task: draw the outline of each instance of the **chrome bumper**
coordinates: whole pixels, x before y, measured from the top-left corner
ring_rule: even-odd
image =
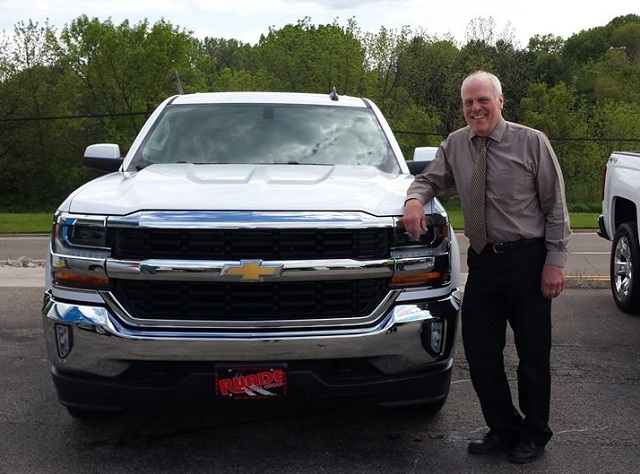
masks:
[[[131,329],[122,325],[117,317],[104,306],[84,303],[75,304],[58,301],[48,292],[44,294],[43,321],[48,355],[55,368],[64,371],[106,377],[116,377],[138,361],[284,362],[290,360],[318,360],[352,358],[367,358],[383,373],[391,375],[420,369],[451,356],[461,299],[460,292],[456,290],[435,300],[414,302],[396,302],[374,326],[366,327],[304,330],[300,329],[270,331],[263,328],[244,332],[143,328]],[[433,351],[432,326],[441,323],[442,331],[438,349]]]

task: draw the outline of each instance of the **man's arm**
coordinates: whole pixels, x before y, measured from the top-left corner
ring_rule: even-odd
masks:
[[[561,169],[556,156],[548,140],[543,136],[541,142],[541,160],[538,175],[538,190],[540,197],[540,203],[546,218],[545,237],[547,249],[547,256],[541,277],[541,290],[545,298],[551,299],[558,296],[564,290],[565,282],[564,266],[566,261],[567,251],[567,246],[570,236],[569,217],[566,202],[563,177]]]
[[[540,205],[545,217],[545,239],[547,250],[546,264],[564,268],[566,260],[568,242],[570,237],[569,218],[566,203],[563,175],[557,158],[547,138],[542,133],[539,137],[540,155],[536,179],[536,183]]]
[[[416,240],[419,240],[420,236],[426,229],[427,224],[424,209],[424,204],[427,203],[437,195],[439,189],[447,187],[451,185],[450,171],[446,162],[442,147],[438,148],[434,160],[430,162],[423,172],[417,175],[407,191],[403,217],[399,219],[398,224],[404,227],[409,235]]]
[[[553,299],[555,297],[559,296],[563,290],[565,285],[565,275],[564,268],[552,265],[545,264],[542,271],[541,284],[541,290],[545,298]]]
[[[426,231],[426,216],[422,202],[416,198],[410,198],[405,202],[404,213],[403,217],[399,219],[398,224],[404,227],[407,232],[414,240],[418,240],[423,231]]]

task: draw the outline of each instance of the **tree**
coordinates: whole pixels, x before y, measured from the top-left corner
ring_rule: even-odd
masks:
[[[640,105],[640,64],[633,62],[625,50],[612,49],[607,52],[602,59],[596,62],[590,63],[586,69],[589,73],[591,77],[592,89],[589,94],[595,102],[603,104],[608,101],[625,102],[629,104]]]
[[[521,102],[527,93],[530,85],[534,82],[535,75],[534,71],[535,58],[535,54],[527,50],[519,50],[514,48],[512,44],[499,40],[495,46],[495,56],[493,60],[496,75],[500,78],[503,86],[503,91],[505,98],[505,117],[509,120],[517,122],[522,122],[523,116]]]
[[[624,50],[629,60],[634,63],[640,66],[640,18],[637,22],[627,23],[615,29],[612,33],[610,42],[612,48],[615,48]]]
[[[65,190],[73,173],[60,173],[58,166],[65,161],[65,152],[70,151],[64,130],[56,120],[34,120],[43,117],[54,117],[64,115],[68,112],[68,98],[65,93],[66,87],[70,84],[63,68],[56,67],[55,60],[56,43],[54,30],[47,24],[43,26],[33,22],[17,24],[14,30],[13,41],[7,48],[11,57],[5,56],[3,61],[7,75],[0,85],[0,142],[0,178],[3,182],[0,192],[0,207],[6,208],[12,205],[21,210],[30,205],[42,207],[54,196]]]
[[[252,63],[252,52],[253,48],[250,44],[239,41],[235,39],[215,38],[206,37],[202,42],[202,47],[207,55],[212,59],[215,65],[215,71],[220,71],[224,69],[228,69],[233,71],[246,70],[251,70],[254,65]]]
[[[0,194],[24,206],[42,206],[46,203],[56,203],[91,175],[81,162],[82,152],[89,143],[111,141],[125,146],[132,141],[149,111],[167,96],[177,92],[176,78],[178,74],[188,90],[201,90],[206,83],[200,71],[205,70],[208,59],[190,34],[161,21],[150,27],[146,21],[132,27],[126,21],[118,26],[83,16],[75,20],[58,36],[52,28],[31,23],[17,25],[12,46],[5,49],[14,55],[1,61],[7,78],[0,84],[0,117],[15,117],[3,122],[0,131],[0,158],[3,178],[12,184],[4,187]]]
[[[561,83],[553,87],[549,87],[542,83],[531,85],[528,95],[523,99],[524,124],[543,131],[551,140],[564,174],[568,202],[596,202],[599,196],[602,167],[602,147],[594,140],[584,140],[585,137],[592,137],[590,124],[584,118],[595,117],[590,106],[579,99],[574,88]]]
[[[186,90],[201,91],[206,82],[204,76],[199,72],[209,61],[197,42],[189,34],[162,20],[150,27],[146,20],[132,26],[126,21],[117,27],[109,19],[103,23],[96,18],[92,19],[82,15],[62,31],[61,38],[62,45],[61,60],[75,72],[85,85],[87,102],[83,106],[94,113],[105,111],[127,113],[153,108],[163,99],[178,92],[176,73]]]
[[[494,44],[496,35],[495,31],[496,27],[495,20],[491,17],[486,18],[480,17],[476,17],[471,20],[467,26],[465,36],[467,43],[484,43],[489,45]]]
[[[437,132],[443,137],[447,135],[461,124],[460,85],[463,75],[458,66],[458,60],[459,52],[455,44],[450,40],[435,40],[423,35],[415,35],[399,53],[398,62],[399,66],[398,83],[407,90],[408,94],[415,100],[416,105],[427,110],[431,110],[439,115],[438,128],[428,131]]]
[[[575,67],[600,58],[605,54],[610,47],[609,39],[610,29],[602,26],[582,31],[566,40],[563,51],[563,60],[567,62],[569,66]]]
[[[562,37],[550,35],[536,35],[529,39],[528,50],[533,56],[532,73],[532,82],[537,82],[542,81],[551,87],[562,82],[571,83],[571,70],[566,68],[562,60],[564,41]]]
[[[280,29],[270,28],[268,34],[260,38],[257,48],[256,58],[259,69],[265,72],[264,77],[274,78],[268,84],[269,88],[286,91],[329,93],[335,85],[340,94],[357,94],[362,90],[364,51],[356,35],[357,27],[354,21],[350,21],[348,27],[342,27],[336,23],[317,26],[311,24],[308,17],[294,25],[289,24]]]
[[[279,29],[271,28],[254,47],[231,38],[194,38],[192,34],[165,21],[115,24],[82,15],[59,33],[47,24],[19,23],[12,36],[0,35],[0,196],[0,209],[52,206],[91,175],[79,160],[87,144],[98,142],[116,142],[127,148],[150,111],[163,99],[176,93],[212,90],[272,90],[328,93],[335,85],[339,93],[369,97],[379,106],[391,124],[405,153],[410,156],[415,146],[439,144],[441,137],[464,124],[460,103],[460,83],[465,76],[481,68],[496,73],[503,83],[506,102],[505,117],[544,130],[553,141],[565,173],[569,200],[599,201],[599,177],[603,159],[614,145],[622,149],[637,146],[640,99],[640,15],[617,16],[608,24],[580,32],[566,40],[552,35],[533,35],[526,49],[520,48],[508,27],[498,34],[493,18],[475,18],[467,27],[467,42],[460,47],[451,37],[438,38],[408,27],[397,30],[382,28],[376,33],[363,33],[352,18],[345,27],[338,24],[312,25],[309,17]]]
[[[640,138],[640,105],[633,105],[623,102],[607,101],[603,106],[599,108],[599,120],[595,123],[600,127],[592,132],[594,136],[621,140],[615,144],[616,149],[623,150],[630,150],[637,149],[637,142]]]

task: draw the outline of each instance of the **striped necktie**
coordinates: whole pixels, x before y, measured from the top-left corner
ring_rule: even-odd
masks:
[[[467,233],[471,246],[476,253],[480,253],[486,244],[487,241],[486,230],[485,207],[486,197],[485,193],[486,189],[487,149],[488,143],[488,137],[475,137],[478,145],[477,158],[472,173],[470,191],[470,197]]]

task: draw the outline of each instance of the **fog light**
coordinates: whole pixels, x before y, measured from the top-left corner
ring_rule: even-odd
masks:
[[[429,354],[435,357],[441,356],[444,342],[444,321],[439,319],[434,320],[423,323],[421,336],[422,340],[422,345]]]
[[[71,327],[65,325],[57,324],[56,323],[55,328],[56,342],[58,354],[60,358],[64,359],[68,356],[72,349],[72,331]]]

